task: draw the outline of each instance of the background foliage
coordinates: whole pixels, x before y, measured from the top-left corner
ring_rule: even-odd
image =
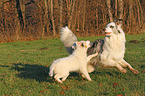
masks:
[[[118,18],[122,18],[124,20],[123,27],[125,33],[134,34],[136,34],[143,33],[145,29],[145,18],[144,20],[145,12],[145,1],[143,0],[0,0],[0,37],[1,41],[11,41],[20,39],[24,40],[31,39],[35,39],[51,37],[57,37],[59,36],[59,32],[61,27],[67,26],[78,36],[91,36],[102,35],[102,29],[105,28],[106,24],[111,21]]]

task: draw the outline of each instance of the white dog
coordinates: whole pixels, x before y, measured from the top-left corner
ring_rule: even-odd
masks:
[[[124,57],[125,49],[125,45],[126,39],[125,41],[125,36],[124,32],[121,27],[122,25],[122,19],[119,19],[114,22],[109,23],[105,29],[104,30],[106,37],[105,36],[104,40],[96,40],[88,50],[87,53],[89,55],[93,54],[98,51],[99,55],[91,59],[90,62],[88,62],[87,68],[89,73],[93,71],[98,64],[102,64],[106,66],[114,66],[118,68],[122,73],[126,73],[127,71],[122,67],[128,67],[134,74],[138,74],[140,72],[131,67],[132,66],[123,59]],[[68,53],[70,54],[74,51],[71,48],[72,44],[76,42],[77,40],[76,36],[67,28],[69,27],[66,27],[61,29],[61,40],[66,48]]]
[[[66,80],[65,79],[69,76],[69,72],[81,72],[83,75],[84,76],[90,81],[91,81],[91,79],[87,71],[87,62],[92,58],[98,55],[97,51],[96,54],[91,55],[87,57],[87,50],[90,46],[90,41],[83,41],[79,42],[76,42],[75,45],[74,43],[72,47],[76,49],[75,50],[70,56],[63,58],[58,59],[53,62],[50,67],[49,75],[52,77],[53,75],[53,70],[56,75],[54,77],[59,83],[63,83],[61,82]],[[59,79],[62,78],[62,81]]]
[[[139,72],[133,68],[132,68],[130,64],[126,62],[123,58],[124,58],[125,49],[125,45],[126,39],[125,41],[125,36],[124,32],[121,27],[122,25],[122,19],[120,19],[116,21],[108,24],[106,28],[104,30],[106,36],[104,40],[103,50],[100,56],[101,58],[100,62],[105,65],[110,66],[114,66],[118,68],[122,73],[126,73],[128,71],[122,67],[128,67],[134,74],[138,74]]]

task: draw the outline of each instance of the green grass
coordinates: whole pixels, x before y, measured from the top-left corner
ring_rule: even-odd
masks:
[[[145,35],[127,35],[126,38],[127,42],[126,43],[126,47],[125,60],[131,64],[134,68],[140,71],[140,74],[136,75],[129,71],[125,74],[120,73],[117,68],[104,68],[98,67],[94,72],[89,75],[94,80],[91,82],[87,82],[89,81],[83,79],[78,73],[71,73],[70,75],[63,84],[57,83],[54,79],[49,77],[48,74],[50,64],[56,59],[68,56],[63,45],[59,39],[52,39],[32,41],[22,42],[12,42],[0,44],[0,96],[37,96],[41,95],[48,96],[58,96],[62,95],[75,96],[116,96],[116,95],[123,96],[144,96],[145,94],[145,39]],[[80,37],[79,40],[89,40],[93,41],[102,37]],[[133,43],[129,43],[130,40],[136,40],[140,42],[135,44]]]

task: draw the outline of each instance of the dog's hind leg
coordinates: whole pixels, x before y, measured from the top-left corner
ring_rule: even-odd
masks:
[[[127,70],[123,68],[120,64],[116,63],[115,65],[121,72],[122,73],[127,73]]]
[[[123,59],[119,61],[119,64],[123,67],[127,67],[135,74],[139,74],[139,71],[134,69],[132,66]]]
[[[89,74],[90,73],[94,71],[95,69],[96,68],[92,65],[88,64],[87,66],[87,70]]]
[[[56,81],[60,82],[58,83],[64,83],[59,79],[61,78],[57,73],[54,77]]]
[[[63,80],[64,82],[69,75],[69,73],[68,73],[62,78],[62,82]]]
[[[118,68],[121,72],[122,73],[127,73],[127,70],[122,67],[119,63],[111,59],[107,59],[109,60],[105,60],[105,62],[103,62],[104,65],[113,66]]]

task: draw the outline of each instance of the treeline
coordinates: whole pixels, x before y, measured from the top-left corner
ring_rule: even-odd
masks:
[[[1,41],[16,40],[20,39],[24,40],[29,39],[35,39],[51,37],[57,37],[60,35],[59,32],[61,27],[67,26],[78,36],[94,36],[103,34],[102,30],[106,25],[107,23],[119,18],[124,20],[123,27],[125,33],[134,34],[138,34],[144,31],[145,29],[145,0],[1,0],[0,3],[0,39]]]

